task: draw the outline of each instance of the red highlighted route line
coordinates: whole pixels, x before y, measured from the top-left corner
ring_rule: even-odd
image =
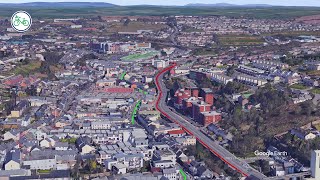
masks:
[[[159,111],[166,117],[173,122],[174,122],[182,127],[182,129],[186,131],[188,134],[193,135],[187,128],[177,121],[171,118],[166,112],[162,111],[159,107],[159,103],[162,96],[163,95],[161,89],[160,90],[159,79],[160,75],[161,75],[169,70],[170,70],[176,66],[175,62],[174,64],[170,65],[170,66],[165,68],[159,72],[156,76],[156,85],[159,92],[158,91],[158,96],[156,104],[156,109]],[[204,142],[197,137],[196,138],[202,145],[208,149],[216,156],[227,164],[232,168],[236,170],[244,176],[248,177],[248,174],[245,173],[227,161],[227,160],[217,153],[212,149]]]

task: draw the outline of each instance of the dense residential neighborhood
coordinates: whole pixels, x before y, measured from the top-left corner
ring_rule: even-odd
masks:
[[[0,179],[127,179],[170,180],[203,179],[227,180],[240,179],[319,179],[320,119],[320,86],[320,24],[307,21],[303,18],[276,19],[221,16],[176,15],[172,16],[102,16],[98,15],[87,17],[34,18],[31,29],[23,33],[15,31],[7,17],[0,16],[0,129]]]

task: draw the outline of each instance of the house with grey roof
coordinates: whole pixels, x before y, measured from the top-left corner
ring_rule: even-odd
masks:
[[[24,127],[28,126],[31,122],[31,117],[29,114],[27,115],[23,118],[21,122],[21,126],[25,126]]]
[[[13,149],[9,151],[6,155],[4,163],[4,169],[7,170],[15,170],[20,169],[21,165],[21,153],[19,149]]]
[[[143,167],[143,154],[139,153],[133,154],[127,154],[120,152],[122,153],[118,153],[112,156],[112,159],[107,159],[104,163],[107,168],[107,169],[112,170],[112,167],[117,164],[123,164],[125,165],[127,170],[138,169],[139,169]]]
[[[56,142],[55,144],[55,148],[54,146],[55,150],[65,151],[69,149],[69,143],[67,142]]]
[[[16,106],[11,112],[11,117],[20,117],[27,108],[28,106],[29,108],[30,104],[27,100],[23,100],[19,102]]]
[[[15,169],[11,170],[2,170],[0,171],[0,175],[1,179],[5,179],[5,177],[10,177],[25,176],[29,176],[31,175],[31,171],[30,170],[20,169]]]
[[[9,131],[8,131],[3,135],[4,139],[4,141],[12,139],[13,140],[19,140],[20,136],[20,131],[16,130],[17,129],[13,129]]]
[[[290,130],[290,133],[295,136],[299,138],[299,139],[306,140],[311,140],[317,137],[315,134],[309,131],[301,129],[302,128],[294,128]]]
[[[35,154],[33,155],[25,156],[23,160],[23,167],[24,165],[25,169],[36,170],[43,170],[56,169],[56,159],[54,155],[50,154],[44,155],[39,155]]]
[[[125,174],[127,173],[127,169],[126,165],[119,163],[117,163],[113,165],[111,169],[112,173],[115,174]]]
[[[50,148],[51,147],[55,147],[55,140],[52,138],[46,138],[40,141],[39,142],[40,147]]]
[[[76,145],[76,147],[81,154],[86,154],[90,153],[94,150],[96,149],[91,145],[92,139],[87,136],[81,136],[79,137],[78,137],[75,143]]]
[[[154,151],[153,156],[153,166],[159,168],[167,168],[174,167],[176,164],[176,155],[173,151],[168,148],[166,149],[159,149]]]
[[[175,168],[166,168],[168,169],[163,169],[163,176],[169,180],[176,180],[177,178],[178,176],[179,178],[179,170]]]

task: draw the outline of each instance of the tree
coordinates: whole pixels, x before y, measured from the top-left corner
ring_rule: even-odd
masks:
[[[22,65],[26,65],[30,63],[30,60],[31,59],[27,58],[21,61],[21,63]]]
[[[168,17],[167,20],[167,25],[172,28],[175,26],[177,26],[177,22],[175,17]]]
[[[96,171],[97,167],[97,162],[95,160],[91,159],[90,161],[89,159],[89,168],[90,172],[92,172]]]
[[[311,117],[310,116],[312,112],[314,107],[313,102],[309,100],[310,101],[306,101],[301,104],[301,114],[303,114],[307,116],[307,117]]]
[[[10,114],[11,113],[11,109],[12,111],[15,106],[15,101],[14,100],[10,100],[4,103],[4,107],[6,114]]]
[[[260,165],[261,169],[264,174],[269,174],[270,173],[270,169],[269,162],[264,160],[260,160]]]
[[[146,172],[150,171],[151,167],[150,165],[150,161],[144,161],[143,163],[144,165],[141,170],[142,172]]]
[[[92,53],[88,54],[86,54],[76,61],[76,64],[80,66],[85,66],[86,65],[86,61],[92,59],[97,59],[98,57]]]
[[[249,101],[253,104],[259,104],[261,105],[261,109],[266,113],[270,112],[274,112],[275,109],[281,106],[286,104],[288,99],[289,99],[284,92],[277,91],[277,90],[272,88],[272,87],[268,82],[265,87],[258,89],[254,95],[250,96]]]
[[[302,110],[301,106],[297,106],[292,113],[296,115],[300,115]]]
[[[104,24],[102,27],[101,25],[98,29],[100,30],[104,30],[105,28]]]
[[[53,52],[45,52],[43,54],[45,61],[43,61],[41,62],[40,71],[42,73],[47,74],[49,79],[56,79],[54,72],[52,72],[50,67],[52,66],[56,66],[58,65],[60,60],[63,56],[64,55],[63,53]]]
[[[29,86],[31,87],[27,87],[27,89],[25,91],[27,95],[32,96],[36,96],[37,94],[37,90],[35,86],[33,85]]]
[[[234,74],[236,66],[232,66],[228,67],[228,68],[226,72],[227,77],[228,76],[232,76]]]
[[[166,52],[162,50],[161,52],[161,56],[167,56],[167,53]]]
[[[131,21],[129,18],[125,18],[123,25],[124,26],[128,26]]]
[[[220,93],[230,94],[230,95],[232,94],[241,92],[247,90],[247,87],[244,85],[240,83],[236,82],[228,82],[226,85],[221,88]]]
[[[199,83],[200,88],[212,88],[213,86],[212,82],[211,81],[208,77],[201,79]]]
[[[76,180],[80,179],[79,169],[80,165],[81,159],[80,155],[77,155],[76,158],[76,162],[72,170],[71,171],[71,176],[74,177],[72,178]]]

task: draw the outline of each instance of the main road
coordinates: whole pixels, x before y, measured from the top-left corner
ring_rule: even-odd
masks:
[[[236,170],[244,176],[254,179],[259,179],[261,180],[266,178],[266,176],[249,166],[245,161],[241,160],[224,148],[201,132],[198,128],[193,125],[188,121],[178,114],[170,110],[166,103],[166,96],[169,91],[166,87],[163,81],[163,77],[165,73],[169,71],[176,66],[174,64],[160,71],[157,75],[155,80],[158,91],[158,97],[156,105],[157,110],[158,110],[165,116],[170,120],[178,124],[188,133],[196,137],[196,138],[202,145],[208,149],[215,155],[223,161],[228,164],[231,168]]]

